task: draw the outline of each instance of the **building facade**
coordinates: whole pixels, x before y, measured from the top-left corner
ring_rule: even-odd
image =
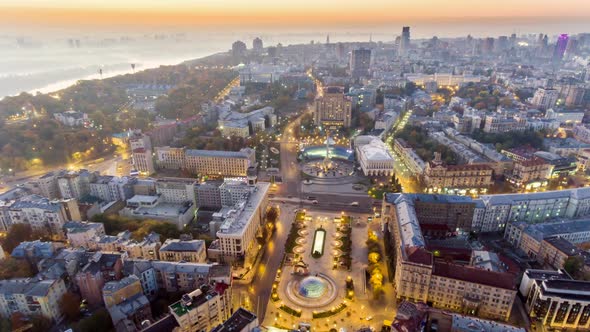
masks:
[[[352,102],[344,96],[344,89],[341,87],[325,87],[323,90],[323,94],[315,100],[314,117],[315,124],[327,127],[327,128],[338,127],[349,127],[351,123]]]

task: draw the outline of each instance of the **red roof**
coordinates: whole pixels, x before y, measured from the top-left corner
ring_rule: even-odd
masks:
[[[491,170],[491,169],[488,165],[482,164],[466,164],[462,165],[448,165],[446,166],[447,170],[459,171],[476,170]]]
[[[458,280],[481,284],[494,287],[513,290],[516,289],[516,283],[515,276],[512,274],[484,270],[469,266],[463,266],[456,264],[441,262],[436,261],[434,264],[433,275],[435,275]]]
[[[406,253],[408,258],[408,261],[419,264],[428,265],[432,265],[433,263],[433,258],[432,253],[421,247],[415,246],[413,247],[409,247],[406,249]]]
[[[147,151],[143,148],[137,148],[132,151],[135,153],[144,153]]]

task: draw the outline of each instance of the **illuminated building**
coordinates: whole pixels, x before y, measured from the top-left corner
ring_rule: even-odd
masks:
[[[344,89],[341,87],[325,87],[323,90],[323,95],[315,99],[315,105],[314,116],[315,124],[330,128],[337,127],[349,127],[351,123],[352,102],[344,95]]]

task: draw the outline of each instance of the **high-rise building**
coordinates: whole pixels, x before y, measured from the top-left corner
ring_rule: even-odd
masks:
[[[558,38],[554,49],[553,56],[553,60],[556,61],[561,61],[563,58],[568,44],[569,36],[566,34],[561,34]]]
[[[240,59],[246,55],[247,47],[245,43],[241,41],[238,40],[233,43],[231,53],[232,51],[232,56],[236,59]]]
[[[567,59],[571,59],[572,58],[576,55],[578,47],[578,43],[577,39],[571,38],[570,40],[569,38],[565,51],[565,55]]]
[[[559,91],[555,89],[538,88],[532,99],[532,105],[541,109],[545,110],[553,107],[556,103],[559,96]]]
[[[134,166],[136,170],[143,174],[148,175],[153,174],[155,171],[152,153],[151,149],[138,148],[133,150],[132,151],[132,161]]]
[[[350,57],[350,62],[349,66],[350,68],[351,76],[355,77],[355,78],[368,76],[371,62],[371,50],[369,49],[360,48],[352,51]]]
[[[329,127],[349,127],[351,123],[351,115],[352,103],[344,94],[344,89],[341,87],[336,87],[332,86],[323,88],[323,95],[315,100],[315,108],[314,117],[316,125],[321,125]]]
[[[399,55],[405,55],[410,45],[410,27],[406,26],[402,28],[402,34],[400,39],[399,48]]]
[[[261,53],[263,50],[263,41],[258,37],[256,37],[253,41],[253,48],[254,52],[259,53]]]

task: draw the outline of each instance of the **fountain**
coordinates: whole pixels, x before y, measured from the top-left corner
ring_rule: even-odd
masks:
[[[315,299],[324,296],[328,290],[328,286],[327,282],[323,279],[313,276],[308,276],[301,281],[299,285],[298,294],[303,297]]]

